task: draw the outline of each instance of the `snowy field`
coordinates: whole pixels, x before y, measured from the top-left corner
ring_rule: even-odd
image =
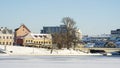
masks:
[[[53,50],[53,52],[51,55],[51,50],[46,49],[42,48],[34,48],[28,47],[12,46],[7,46],[6,49],[7,54],[0,54],[0,68],[120,68],[120,56],[103,56],[99,54],[95,55],[93,54],[89,54],[78,51],[72,50],[73,49],[69,50],[65,49],[61,50]],[[4,46],[0,45],[0,49],[3,50],[4,50]]]
[[[53,49],[51,54],[51,49],[38,48],[28,47],[14,46],[6,46],[6,50],[7,54],[12,55],[100,55],[102,54],[97,54],[85,53],[80,51],[76,51],[72,49],[68,49],[70,50],[66,49],[57,50]],[[5,48],[5,46],[4,45],[0,45],[0,49],[4,50]]]
[[[0,68],[120,68],[120,55],[119,57],[107,56],[109,57],[105,56],[0,56]]]

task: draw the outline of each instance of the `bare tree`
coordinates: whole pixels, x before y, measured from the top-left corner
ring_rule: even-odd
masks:
[[[64,34],[66,37],[63,37],[66,41],[65,40],[67,48],[70,49],[68,48],[72,47],[73,43],[75,43],[76,38],[77,39],[75,35],[76,29],[77,29],[75,25],[76,23],[74,20],[69,17],[65,17],[62,19],[62,23],[65,25],[66,31]]]
[[[53,44],[57,44],[57,46],[59,49],[63,48],[67,48],[68,49],[72,47],[72,46],[76,47],[75,46],[78,41],[76,40],[80,39],[76,37],[76,31],[77,27],[75,26],[76,22],[72,19],[69,17],[64,17],[62,20],[63,25],[64,23],[64,27],[62,28],[60,33],[56,33],[52,34],[53,38]]]

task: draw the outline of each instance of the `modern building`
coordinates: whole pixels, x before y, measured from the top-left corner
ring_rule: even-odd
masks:
[[[8,29],[6,26],[5,28],[1,27],[0,30],[0,45],[13,45],[14,39],[14,35],[11,29]]]
[[[52,38],[51,34],[39,34],[29,33],[28,35],[24,37],[24,40],[23,45],[26,46],[38,46],[36,47],[45,46],[51,46],[52,44]]]
[[[83,41],[88,42],[90,42],[101,41],[105,41],[109,39],[110,39],[111,35],[109,34],[103,34],[99,35],[89,36],[83,36],[82,40],[83,38]]]
[[[44,34],[50,34],[55,33],[66,32],[65,25],[62,25],[58,26],[50,26],[46,27],[44,26],[42,31],[41,29],[41,33]]]
[[[88,35],[84,36],[83,35],[83,40],[86,44],[86,47],[91,47],[104,48],[106,43],[106,41],[107,43],[111,36],[110,34],[101,34],[101,35],[87,36]],[[90,43],[90,44],[89,45],[89,43]],[[91,43],[92,43],[92,44],[91,45]],[[94,45],[93,46],[93,44],[94,44]]]
[[[120,29],[115,29],[117,30],[111,30],[111,40],[116,40],[120,39]]]
[[[15,39],[13,40],[15,40],[14,44],[17,45],[23,45],[23,38],[31,32],[23,23],[19,28],[15,29]]]

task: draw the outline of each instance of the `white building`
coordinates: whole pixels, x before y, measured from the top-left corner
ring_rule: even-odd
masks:
[[[82,31],[81,33],[80,29],[77,29],[75,34],[77,35],[75,36],[81,40],[82,38]]]

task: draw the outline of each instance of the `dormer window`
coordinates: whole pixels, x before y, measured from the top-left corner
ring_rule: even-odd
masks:
[[[33,36],[37,38],[39,36],[35,35]]]
[[[41,37],[43,36],[39,35],[40,38],[43,38]]]

